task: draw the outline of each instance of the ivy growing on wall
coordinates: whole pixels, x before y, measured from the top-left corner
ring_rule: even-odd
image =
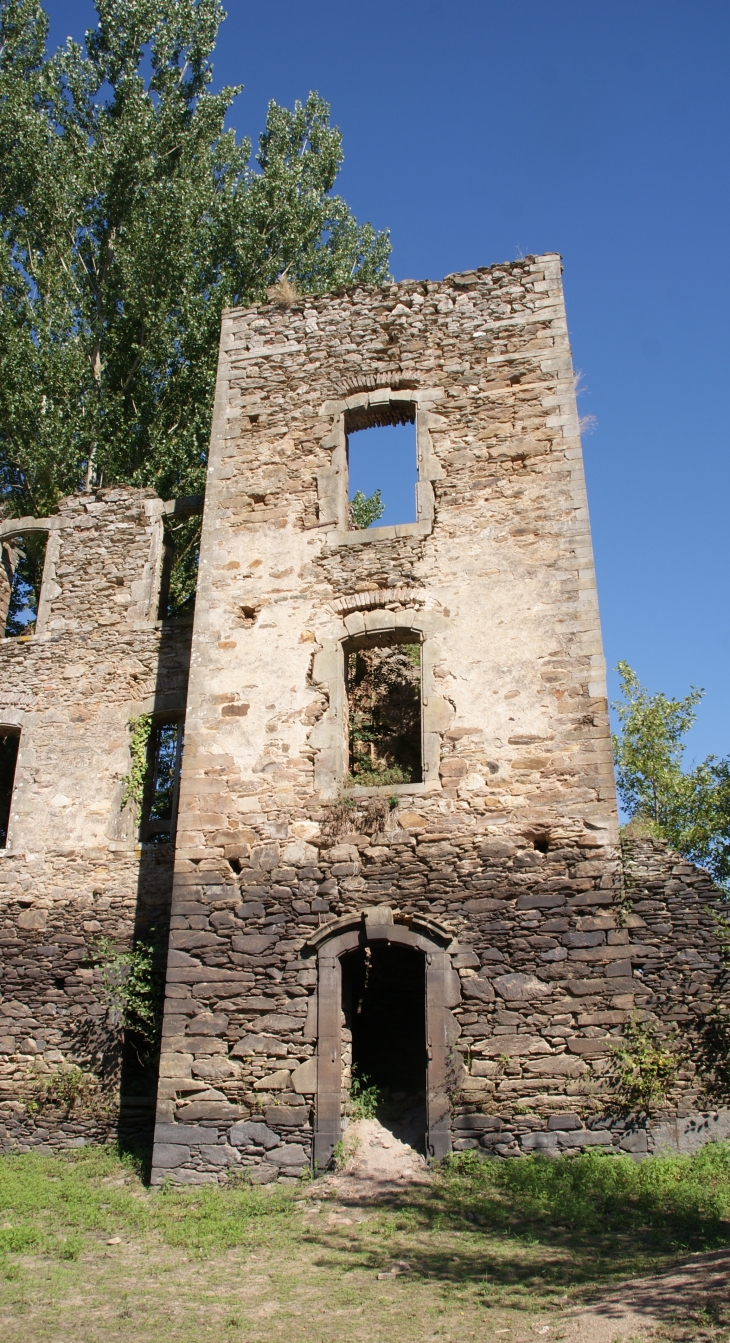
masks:
[[[164,989],[164,977],[161,960],[152,944],[139,943],[133,949],[119,950],[109,938],[100,938],[96,945],[94,962],[101,971],[103,992],[109,1024],[114,1028],[128,1030],[141,1039],[148,1046],[156,1046],[161,1024]]]
[[[728,983],[730,979],[730,918],[723,914],[714,914],[714,932],[719,941],[724,970],[721,983],[718,987],[718,998],[712,1008],[699,1022],[698,1071],[702,1079],[705,1093],[712,1102],[727,1103],[730,1099],[730,1008],[727,1001]]]
[[[624,1027],[623,1038],[611,1048],[617,1065],[614,1084],[616,1096],[627,1110],[646,1113],[664,1102],[677,1076],[682,1060],[676,1049],[668,1046],[653,1023],[632,1018]]]
[[[129,772],[123,779],[123,789],[120,805],[122,809],[131,798],[134,802],[137,815],[139,815],[142,804],[148,764],[147,750],[152,726],[151,714],[143,714],[130,722],[131,735],[130,746],[131,766]]]

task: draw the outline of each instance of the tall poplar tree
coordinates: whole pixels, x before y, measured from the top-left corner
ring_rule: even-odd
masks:
[[[199,492],[204,476],[222,307],[259,300],[282,273],[302,291],[319,292],[355,281],[378,282],[387,278],[389,237],[357,222],[342,199],[330,193],[343,158],[339,131],[329,125],[329,107],[315,92],[291,111],[271,102],[255,162],[249,144],[223,125],[238,87],[211,93],[212,55],[223,13],[219,0],[97,0],[98,26],[86,33],[84,48],[71,41],[53,55],[46,51],[48,20],[39,0],[0,0],[0,496],[11,515],[45,514],[62,495],[89,484],[124,482],[152,486],[164,497]]]

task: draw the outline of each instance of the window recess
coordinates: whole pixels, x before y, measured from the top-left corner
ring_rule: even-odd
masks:
[[[180,773],[184,738],[184,721],[179,719],[153,721],[147,745],[147,764],[143,792],[139,835],[142,842],[159,843],[170,843],[174,838],[178,810]]]
[[[195,606],[199,564],[203,500],[201,495],[186,499],[171,500],[165,504],[162,520],[162,550],[157,619],[192,618]]]
[[[333,414],[332,430],[322,442],[322,446],[332,450],[331,464],[317,470],[319,522],[337,524],[328,537],[329,546],[352,545],[411,536],[426,536],[432,531],[434,515],[433,481],[444,475],[435,455],[430,430],[439,420],[431,407],[443,394],[441,389],[388,389],[357,393],[344,401],[327,403],[326,412]],[[382,454],[377,446],[383,442]]]
[[[4,637],[12,637],[33,634],[36,627],[48,536],[47,530],[34,530],[3,538],[1,545],[0,584],[0,612],[4,617]]]
[[[7,848],[10,816],[20,737],[20,729],[0,725],[0,849]]]
[[[349,733],[348,784],[369,787],[416,783],[422,782],[422,719],[421,646],[417,638],[407,641],[387,641],[345,650],[346,688]]]

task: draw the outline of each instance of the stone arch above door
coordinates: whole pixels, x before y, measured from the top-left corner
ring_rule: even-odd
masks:
[[[341,1060],[341,957],[348,952],[378,941],[404,946],[424,953],[426,965],[425,1009],[427,1060],[426,1091],[427,1119],[426,1143],[429,1155],[438,1159],[451,1151],[449,1083],[450,1052],[448,1007],[455,1003],[454,991],[459,982],[452,970],[448,950],[453,942],[453,934],[434,920],[416,915],[403,916],[386,905],[378,905],[347,915],[321,928],[310,938],[301,957],[316,956],[318,971],[317,1044],[317,1081],[315,1115],[314,1162],[322,1170],[329,1162],[342,1133],[341,1110],[342,1065]]]

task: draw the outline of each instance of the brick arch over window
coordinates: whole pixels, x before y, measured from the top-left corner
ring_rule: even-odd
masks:
[[[435,921],[417,916],[404,918],[383,904],[343,917],[319,930],[310,940],[301,955],[317,959],[317,1082],[315,1116],[314,1161],[321,1169],[327,1165],[342,1134],[342,1035],[341,1016],[342,982],[341,958],[347,953],[378,941],[410,948],[425,955],[425,1010],[427,1058],[426,1081],[427,1126],[426,1138],[428,1154],[438,1159],[451,1151],[449,1081],[452,1045],[449,1028],[454,1023],[448,1008],[455,1003],[458,986],[447,951],[453,940],[452,934]]]

